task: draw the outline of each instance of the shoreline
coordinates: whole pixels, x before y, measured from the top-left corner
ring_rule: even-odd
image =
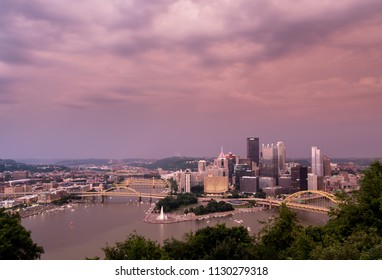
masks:
[[[25,218],[36,215],[40,215],[46,213],[60,211],[72,208],[77,205],[73,203],[66,203],[68,204],[60,205],[55,205],[51,204],[45,205],[39,205],[32,208],[24,209],[22,209],[18,212],[21,218]]]
[[[155,206],[151,206],[145,216],[143,220],[144,222],[154,224],[168,224],[185,222],[189,221],[202,220],[214,218],[218,218],[242,213],[253,212],[258,212],[263,210],[263,207],[243,208],[239,208],[232,211],[211,213],[203,215],[187,214],[189,215],[173,214],[166,214],[167,218],[163,220],[156,219],[160,216],[151,212],[154,210]]]

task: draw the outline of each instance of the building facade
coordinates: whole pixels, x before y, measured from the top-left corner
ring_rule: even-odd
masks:
[[[324,158],[323,153],[320,149],[316,147],[312,147],[311,152],[311,173],[315,174],[316,175],[322,177],[324,176],[324,168],[323,170],[324,164]]]
[[[247,158],[256,163],[257,167],[260,163],[260,147],[259,138],[252,137],[248,137],[247,140]]]
[[[282,142],[277,142],[276,146],[277,146],[278,164],[279,174],[283,174],[285,173],[286,155],[286,147],[284,143]]]
[[[261,158],[260,173],[261,177],[270,177],[275,179],[276,180],[276,184],[278,184],[279,168],[278,163],[278,159],[277,146],[272,144],[268,145],[262,145],[261,154]]]

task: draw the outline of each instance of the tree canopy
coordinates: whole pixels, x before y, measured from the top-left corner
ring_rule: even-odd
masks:
[[[32,241],[30,231],[27,231],[21,224],[21,219],[19,215],[10,213],[0,208],[0,259],[5,260],[26,260],[39,259],[44,252],[43,248]]]

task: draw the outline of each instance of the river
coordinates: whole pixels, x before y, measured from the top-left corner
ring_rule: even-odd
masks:
[[[224,217],[169,224],[152,224],[142,221],[150,205],[149,201],[143,199],[142,203],[138,203],[136,199],[126,198],[113,198],[106,200],[104,204],[97,203],[79,204],[64,209],[28,217],[22,219],[22,223],[25,228],[31,231],[32,239],[39,245],[44,247],[45,252],[41,259],[52,260],[77,260],[95,256],[104,257],[102,249],[106,244],[113,245],[118,241],[122,241],[130,234],[135,232],[157,242],[161,243],[166,239],[173,237],[180,240],[185,233],[220,223],[224,223],[228,226],[235,226],[240,225],[234,220],[243,220],[243,226],[251,228],[250,234],[254,234],[263,226],[258,222],[267,220],[276,213],[275,210],[266,210],[249,213],[242,213]],[[322,225],[329,219],[326,214],[303,211],[296,211],[302,225]]]

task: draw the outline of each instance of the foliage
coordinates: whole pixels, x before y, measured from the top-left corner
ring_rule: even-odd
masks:
[[[234,207],[230,204],[223,201],[217,202],[216,200],[212,200],[209,202],[205,208],[203,205],[197,206],[198,207],[188,209],[187,213],[186,214],[189,212],[192,212],[196,214],[194,215],[202,215],[211,213],[222,212],[233,211],[234,209]]]
[[[184,205],[188,205],[197,203],[197,199],[195,195],[187,193],[183,194],[178,194],[175,199],[173,196],[168,196],[164,198],[157,202],[156,207],[157,210],[161,209],[162,205],[163,207],[164,212],[170,212],[176,210],[181,206]]]
[[[192,186],[191,189],[191,193],[193,193],[197,195],[197,196],[199,195],[203,195],[204,193],[204,186],[202,185],[195,185],[197,186]]]
[[[233,191],[231,195],[232,195],[232,198],[248,198],[248,194],[241,194],[237,191]]]
[[[163,248],[171,259],[187,260],[204,259],[251,259],[253,255],[251,249],[252,239],[245,228],[241,226],[228,228],[223,224],[219,224],[213,227],[207,227],[199,230],[194,233],[190,233],[185,236],[185,241],[181,241],[173,239],[165,240]]]
[[[19,215],[15,214],[7,213],[4,209],[0,209],[0,259],[5,260],[26,260],[39,259],[44,252],[42,247],[33,242],[30,235],[30,231],[27,231],[21,224],[21,219]]]
[[[44,173],[56,171],[66,171],[70,170],[68,167],[60,165],[31,165],[14,161],[15,160],[5,159],[0,159],[0,172],[9,171],[24,171],[35,172]]]
[[[266,194],[262,191],[260,192],[256,192],[254,196],[256,198],[261,198],[265,199],[266,198]]]
[[[116,242],[114,246],[110,246],[106,243],[106,247],[102,248],[104,252],[106,260],[121,260],[125,259],[132,260],[152,260],[167,259],[166,253],[162,249],[160,245],[153,241],[147,239],[135,233],[129,235],[125,241],[121,242]]]
[[[257,253],[259,259],[284,259],[287,257],[287,253],[290,246],[296,240],[296,236],[301,232],[302,226],[299,224],[295,213],[288,209],[286,205],[282,204],[279,209],[279,216],[267,223],[259,233],[256,245],[255,245]]]

